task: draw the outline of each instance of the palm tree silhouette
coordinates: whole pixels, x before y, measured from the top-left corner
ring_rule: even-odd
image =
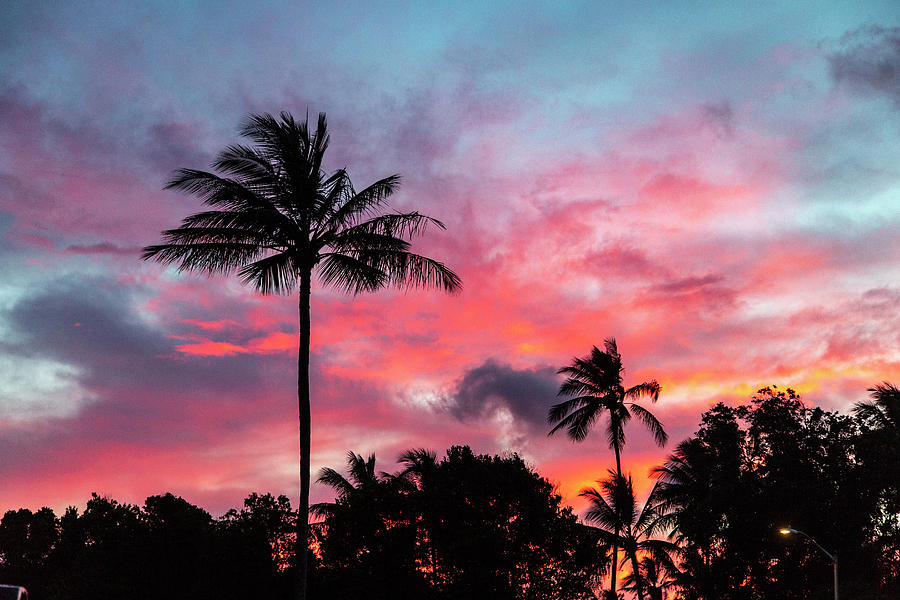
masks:
[[[559,369],[558,373],[569,376],[560,387],[558,396],[575,396],[550,407],[548,415],[548,422],[555,425],[548,434],[552,435],[564,427],[572,441],[583,441],[595,423],[607,414],[606,434],[609,446],[615,453],[617,475],[621,476],[621,451],[625,444],[624,426],[635,416],[651,431],[658,446],[664,446],[668,437],[662,425],[651,412],[634,401],[647,396],[653,403],[659,399],[660,385],[654,380],[640,383],[627,389],[622,386],[624,369],[614,337],[604,341],[605,352],[594,346],[590,355],[583,358],[574,357],[572,365]],[[616,585],[616,570],[614,566],[611,576],[611,595],[615,597]],[[617,560],[617,546],[613,543],[613,565]]]
[[[320,470],[317,482],[327,485],[336,492],[338,499],[345,499],[356,491],[375,486],[380,480],[375,471],[375,455],[371,454],[366,458],[351,451],[348,455],[347,462],[348,467],[347,471],[349,477],[345,477],[334,469],[326,467]],[[311,506],[311,512],[318,513],[322,511],[327,512],[327,507],[335,505],[332,503],[321,503]]]
[[[647,596],[648,600],[664,600],[668,591],[677,587],[677,581],[671,572],[665,564],[649,556],[644,556],[639,562],[641,583]],[[633,573],[629,573],[623,578],[621,590],[637,593],[637,580]]]
[[[900,389],[885,380],[883,383],[867,390],[871,393],[872,401],[855,402],[853,410],[855,415],[872,424],[874,428],[886,433],[890,432],[900,438]]]
[[[621,565],[613,559],[613,571],[629,563],[631,572],[625,579],[625,584],[636,592],[638,600],[643,600],[645,591],[651,584],[656,588],[660,583],[659,578],[664,574],[673,573],[677,570],[671,556],[679,550],[673,542],[652,538],[657,530],[657,514],[654,508],[655,490],[651,492],[643,506],[639,506],[635,495],[631,475],[625,476],[608,469],[608,478],[597,481],[601,488],[584,488],[579,495],[588,499],[591,505],[585,515],[585,520],[596,525],[602,539],[624,550]],[[652,576],[655,581],[648,580]]]
[[[416,212],[384,214],[387,198],[399,187],[400,177],[392,174],[357,192],[344,169],[326,175],[321,166],[329,141],[325,114],[320,112],[315,133],[310,131],[308,118],[299,123],[286,111],[277,119],[269,114],[252,115],[240,133],[254,142],[255,146],[231,145],[211,165],[223,175],[190,169],[180,169],[166,187],[198,196],[213,209],[186,217],[179,228],[162,232],[164,244],[145,247],[142,258],[176,265],[180,271],[233,274],[262,294],[299,292],[298,394],[300,453],[300,499],[297,529],[298,565],[298,596],[302,600],[306,598],[310,438],[309,363],[311,285],[314,273],[320,283],[353,294],[393,285],[403,287],[437,287],[453,293],[461,288],[460,278],[442,263],[410,252],[409,239],[423,233],[428,226],[444,227],[441,222]]]
[[[686,562],[693,586],[702,591],[704,598],[716,597],[711,587],[711,571],[712,549],[723,519],[721,502],[728,502],[727,494],[728,484],[721,472],[727,463],[698,438],[689,438],[679,444],[663,465],[654,467],[650,473],[658,480],[655,489],[655,509],[658,514],[656,523],[657,529],[670,531],[669,539],[673,539],[683,550]]]
[[[409,489],[414,491],[416,500],[419,505],[416,510],[422,517],[422,525],[428,545],[427,555],[430,566],[430,571],[429,575],[433,584],[437,583],[440,579],[436,548],[435,533],[436,527],[433,521],[435,494],[433,483],[438,467],[437,457],[435,452],[421,448],[406,450],[399,458],[399,462],[405,466],[399,474],[398,478],[409,483]]]

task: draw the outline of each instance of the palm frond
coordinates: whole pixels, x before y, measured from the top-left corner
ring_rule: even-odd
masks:
[[[395,174],[377,181],[361,191],[355,193],[350,188],[351,194],[346,201],[330,214],[323,219],[327,225],[340,229],[353,224],[361,217],[369,214],[374,209],[384,204],[385,200],[399,188],[401,178],[399,174]],[[337,206],[338,194],[333,193],[328,206]],[[336,192],[342,192],[346,190],[345,186],[340,185],[336,182],[333,188]],[[440,222],[435,220],[435,224],[442,228],[444,227]]]
[[[268,160],[254,149],[246,145],[235,144],[227,147],[217,158],[211,166],[218,171],[222,171],[236,177],[243,185],[247,186],[267,188],[272,192],[277,184],[278,178],[275,168]]]
[[[556,426],[550,432],[551,435],[560,429],[565,428],[570,438],[575,441],[579,442],[584,440],[595,422],[600,417],[600,413],[588,405],[574,410],[558,422]]]
[[[336,503],[323,502],[310,505],[309,510],[310,514],[318,518],[322,518],[323,519],[334,516],[339,510],[339,505]]]
[[[227,209],[232,210],[271,209],[275,206],[265,195],[258,194],[238,181],[221,177],[212,173],[191,169],[178,169],[174,177],[165,185],[165,189],[174,189],[200,197],[207,204],[211,206],[221,206]]]
[[[338,472],[331,468],[325,467],[320,470],[317,482],[329,486],[337,493],[339,497],[345,497],[353,491],[354,487],[351,482]]]
[[[373,452],[366,458],[349,451],[347,460],[349,477],[353,481],[359,486],[367,485],[375,482],[377,479],[375,472],[375,456]]]
[[[299,269],[292,255],[285,252],[273,254],[247,264],[241,268],[238,274],[243,283],[255,287],[261,294],[287,294],[292,292],[296,287]]]
[[[365,291],[373,291],[385,286],[389,281],[387,274],[375,267],[353,256],[336,253],[327,253],[322,255],[317,268],[317,272],[319,279],[323,285],[332,287],[355,295]]]
[[[658,400],[660,391],[660,386],[656,380],[651,380],[647,382],[643,382],[632,387],[625,391],[625,397],[630,400],[634,400],[643,397],[648,397],[654,403]]]
[[[627,410],[621,410],[622,407],[613,406],[613,410],[609,411],[607,422],[606,437],[609,447],[621,451],[625,444],[625,426],[630,419],[631,415]]]
[[[559,421],[566,417],[566,415],[575,410],[583,407],[587,407],[597,403],[596,397],[591,396],[581,396],[568,399],[553,405],[549,410],[547,420],[551,424]],[[598,412],[602,412],[604,407],[600,406]],[[559,427],[554,428],[554,430],[558,429]]]
[[[424,256],[409,252],[386,250],[388,251],[368,251],[360,254],[362,259],[380,269],[387,275],[389,283],[394,286],[402,289],[419,288],[433,288],[442,290],[448,293],[459,293],[462,288],[462,282],[458,275],[441,262]]]
[[[250,243],[226,242],[200,242],[198,243],[181,243],[154,245],[148,246],[143,249],[142,259],[152,259],[166,265],[175,263],[179,271],[198,271],[210,274],[217,273],[227,274],[258,258],[266,250],[257,245]]]
[[[668,435],[665,431],[663,426],[657,418],[648,410],[637,404],[631,403],[629,407],[630,412],[634,414],[647,428],[652,434],[657,445],[661,447],[665,446],[668,440]]]
[[[371,233],[403,239],[410,239],[424,233],[429,226],[434,226],[440,229],[445,229],[444,224],[438,220],[421,214],[417,212],[409,213],[393,213],[376,216],[346,229],[346,235],[353,236],[357,233]]]

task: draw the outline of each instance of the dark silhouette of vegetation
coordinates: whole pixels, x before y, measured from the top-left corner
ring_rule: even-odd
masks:
[[[866,409],[849,416],[805,406],[796,392],[771,386],[759,390],[747,405],[729,406],[719,403],[703,414],[698,433],[682,443],[655,472],[659,482],[655,492],[661,527],[672,528],[672,538],[681,548],[680,574],[676,578],[682,599],[833,598],[832,571],[829,559],[805,540],[779,535],[778,530],[789,525],[808,533],[840,558],[842,598],[895,598],[900,592],[900,579],[897,572],[897,512],[890,514],[898,483],[896,467],[899,444],[880,437],[883,430],[866,421],[871,418]],[[881,392],[875,390],[877,405]]]
[[[0,580],[26,586],[34,599],[61,600],[94,600],[99,598],[147,600],[162,598],[191,600],[259,597],[286,598],[293,588],[291,574],[278,553],[286,536],[294,536],[295,516],[286,497],[250,495],[241,511],[232,510],[220,519],[214,519],[205,511],[172,494],[148,497],[143,507],[121,503],[94,494],[81,514],[71,506],[59,519],[46,507],[35,513],[25,509],[7,512],[0,523]]]
[[[562,506],[550,483],[536,474],[520,457],[476,455],[467,447],[450,448],[442,461],[426,450],[410,450],[400,458],[405,467],[398,474],[376,473],[374,457],[349,454],[347,478],[330,469],[323,470],[319,480],[335,488],[337,499],[332,503],[316,505],[313,512],[324,517],[318,530],[321,567],[312,585],[326,597],[410,598],[591,599],[602,564],[603,548],[594,529],[579,524],[569,508]]]
[[[640,383],[627,389],[622,386],[624,367],[614,338],[609,338],[604,341],[605,352],[594,346],[590,355],[583,358],[574,357],[572,365],[559,369],[558,373],[568,375],[557,395],[572,397],[552,406],[548,414],[548,422],[554,425],[550,435],[564,428],[573,441],[583,441],[592,427],[606,414],[607,419],[606,434],[609,447],[614,450],[617,476],[622,477],[621,452],[625,444],[625,426],[634,415],[648,428],[659,446],[665,446],[667,435],[662,425],[650,411],[635,402],[645,396],[655,403],[658,399],[661,386],[654,380]],[[616,599],[616,569],[611,569],[610,598]],[[618,564],[618,544],[614,541],[612,545],[612,565]],[[614,528],[613,540],[617,539],[619,532]]]
[[[617,570],[626,565],[631,568],[622,589],[633,590],[639,600],[656,595],[663,590],[666,579],[665,574],[678,572],[672,556],[679,551],[674,543],[654,537],[658,527],[655,488],[641,507],[635,494],[631,476],[620,475],[609,469],[607,478],[597,482],[601,488],[586,488],[579,493],[590,501],[590,505],[584,517],[586,521],[597,526],[602,540],[623,549],[622,562],[614,565]]]
[[[320,478],[337,492],[336,501],[312,506],[313,513],[324,518],[316,525],[309,593],[314,599],[409,598],[592,599],[604,549],[595,530],[580,523],[548,483],[516,456],[475,455],[468,447],[452,447],[441,461],[422,449],[403,454],[404,468],[395,475],[375,472],[375,459],[350,453],[348,476],[326,468]],[[0,523],[0,580],[25,585],[36,600],[78,600],[90,598],[179,599],[286,598],[291,592],[296,562],[292,556],[295,513],[286,497],[249,495],[242,510],[231,510],[218,519],[178,497],[169,494],[149,497],[142,508],[93,495],[82,514],[72,507],[59,519],[49,509],[8,511]]]
[[[582,525],[554,492],[553,487],[517,456],[476,455],[467,447],[452,446],[443,458],[421,448],[402,453],[397,473],[379,472],[374,457],[349,453],[346,472],[323,468],[319,480],[336,491],[335,501],[314,505],[313,545],[309,553],[311,598],[414,598],[587,599],[610,593],[600,588],[612,543],[622,550],[620,598],[627,592],[642,600],[832,599],[832,568],[827,556],[801,537],[779,535],[779,528],[790,526],[808,533],[840,559],[841,596],[861,600],[885,600],[900,597],[900,562],[897,458],[900,447],[896,429],[896,387],[886,382],[870,390],[871,398],[846,415],[806,406],[793,389],[763,388],[744,405],[717,404],[703,413],[697,433],[681,443],[654,472],[658,480],[642,504],[629,477],[609,469],[607,477],[582,493],[591,502]],[[296,515],[286,497],[251,494],[241,507],[218,518],[172,494],[150,496],[142,507],[94,495],[81,512],[71,507],[59,518],[49,508],[8,510],[0,520],[0,582],[27,586],[35,600],[188,598],[224,600],[251,597],[286,598],[293,594],[297,569]]]
[[[176,265],[181,270],[228,274],[236,272],[242,281],[264,294],[299,292],[299,324],[298,391],[300,452],[300,517],[297,522],[297,544],[304,548],[308,539],[308,519],[310,435],[309,362],[311,288],[314,274],[320,283],[353,294],[389,286],[437,287],[452,292],[461,288],[460,278],[441,263],[411,252],[408,239],[423,233],[429,225],[443,228],[443,223],[418,213],[384,213],[387,200],[400,185],[398,174],[380,180],[360,191],[355,190],[346,171],[340,169],[329,175],[321,168],[329,140],[325,114],[320,112],[315,132],[310,131],[308,119],[299,123],[288,113],[281,113],[280,120],[268,114],[251,116],[241,133],[256,146],[230,145],[211,166],[222,175],[190,169],[181,169],[166,187],[196,195],[214,209],[186,217],[179,228],[163,232],[164,244],[145,247],[143,258]],[[298,594],[301,600],[306,596],[307,553],[299,551]]]

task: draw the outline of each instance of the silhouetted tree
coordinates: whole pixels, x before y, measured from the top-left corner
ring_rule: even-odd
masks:
[[[291,585],[289,568],[295,563],[296,514],[292,511],[288,497],[282,495],[275,497],[270,494],[251,493],[244,501],[242,510],[231,509],[217,521],[217,547],[216,574],[219,584],[217,598],[238,597],[242,598],[253,597],[288,598]]]
[[[900,460],[885,457],[900,456],[900,389],[886,381],[869,389],[872,400],[860,402],[854,405],[853,413],[862,423],[864,430],[860,437],[858,454],[868,479],[873,482],[872,490],[877,496],[877,506],[874,519],[874,536],[879,555],[880,577],[887,591],[900,595]]]
[[[421,529],[417,537],[422,547],[420,554],[425,557],[425,570],[428,574],[433,585],[441,581],[441,577],[437,555],[437,543],[435,539],[437,524],[435,520],[437,516],[432,508],[436,506],[439,500],[436,496],[436,480],[438,465],[436,452],[422,448],[406,450],[400,457],[399,462],[405,466],[397,476],[408,482],[412,492],[411,497],[415,504],[414,509],[419,516],[417,520]]]
[[[884,481],[870,464],[878,454],[882,463],[888,462],[886,448],[876,445],[866,447],[866,432],[854,418],[805,406],[796,391],[773,386],[760,389],[746,405],[730,407],[720,403],[705,413],[697,435],[680,444],[664,465],[656,469],[659,522],[673,527],[673,538],[682,548],[681,596],[687,600],[700,598],[730,600],[766,597],[791,598],[832,597],[831,569],[828,558],[804,540],[778,535],[779,528],[789,525],[806,532],[841,558],[842,596],[878,598],[878,578],[862,576],[886,561],[877,552],[882,535],[875,525]]]
[[[315,133],[310,131],[308,120],[297,123],[289,113],[282,113],[280,120],[270,115],[252,115],[241,133],[255,143],[255,147],[234,144],[221,153],[212,166],[224,175],[182,168],[167,187],[196,195],[214,209],[186,217],[179,228],[163,231],[164,244],[145,247],[143,258],[176,265],[181,270],[228,274],[237,272],[242,281],[264,294],[299,292],[299,324],[298,389],[300,444],[300,502],[297,522],[298,594],[302,600],[306,597],[310,432],[309,377],[310,299],[313,274],[323,284],[354,294],[391,285],[437,287],[453,292],[461,287],[459,277],[441,263],[411,252],[407,239],[423,233],[428,225],[444,228],[439,221],[415,212],[379,214],[399,184],[399,175],[391,175],[358,192],[343,169],[327,175],[321,166],[329,142],[325,114],[320,113]]]
[[[663,465],[653,469],[652,474],[658,478],[655,496],[655,509],[658,513],[657,527],[670,531],[670,536],[681,548],[685,578],[690,581],[690,594],[686,597],[718,598],[716,579],[711,566],[715,549],[721,547],[723,540],[720,535],[728,514],[735,502],[740,502],[741,454],[742,450],[740,430],[734,410],[720,404],[708,411],[703,417],[704,429],[695,437],[681,442]]]
[[[609,447],[614,450],[616,462],[616,474],[622,476],[620,453],[625,444],[625,427],[634,415],[648,428],[659,446],[665,446],[667,435],[662,425],[650,411],[634,402],[643,397],[648,397],[652,403],[658,401],[660,386],[655,380],[640,383],[627,389],[622,386],[624,367],[614,338],[609,338],[604,341],[605,352],[594,346],[590,355],[583,358],[574,358],[571,365],[560,369],[558,373],[568,375],[557,395],[573,397],[552,406],[548,414],[548,422],[555,425],[550,431],[550,435],[564,428],[572,440],[580,442],[585,439],[590,429],[605,415],[607,419],[606,432]],[[616,568],[611,570],[610,597],[616,597]],[[614,543],[612,557],[613,564],[617,563],[617,547]]]
[[[365,457],[349,452],[347,463],[347,477],[330,468],[321,469],[318,481],[330,486],[337,494],[335,502],[312,505],[311,513],[324,519],[319,547],[323,562],[320,577],[321,597],[415,598],[426,597],[428,591],[425,574],[417,568],[415,515],[406,495],[406,487],[400,479],[376,473],[374,454]]]
[[[677,552],[677,546],[671,542],[654,537],[657,525],[657,514],[654,508],[654,492],[652,491],[643,505],[639,505],[635,495],[631,477],[618,474],[610,469],[607,478],[598,481],[599,488],[585,488],[578,494],[591,502],[584,519],[598,527],[602,540],[623,549],[622,563],[612,565],[616,569],[627,565],[632,569],[625,583],[635,591],[638,600],[643,600],[647,589],[652,585],[659,588],[659,577],[677,571],[671,555]],[[646,568],[641,568],[642,562]]]
[[[374,463],[351,452],[348,478],[329,470],[321,474],[339,493],[335,502],[316,506],[316,512],[324,516],[320,548],[325,581],[319,584],[328,597],[421,598],[491,597],[501,599],[591,599],[602,552],[592,528],[579,525],[569,509],[561,507],[551,485],[528,468],[519,457],[477,456],[467,447],[453,447],[439,463],[432,452],[413,449],[402,456],[405,468],[395,475],[375,475]]]
[[[11,510],[6,512],[0,522],[0,581],[22,585],[40,594],[43,590],[42,575],[49,555],[59,536],[57,520],[52,510],[46,507],[34,512],[28,509]]]

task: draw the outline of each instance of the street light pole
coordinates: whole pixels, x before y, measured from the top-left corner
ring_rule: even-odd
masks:
[[[787,535],[792,533],[800,535],[806,538],[810,541],[825,554],[826,554],[833,563],[834,577],[834,600],[839,600],[838,573],[838,560],[837,555],[828,551],[809,535],[802,531],[788,527],[780,529],[780,534]]]

